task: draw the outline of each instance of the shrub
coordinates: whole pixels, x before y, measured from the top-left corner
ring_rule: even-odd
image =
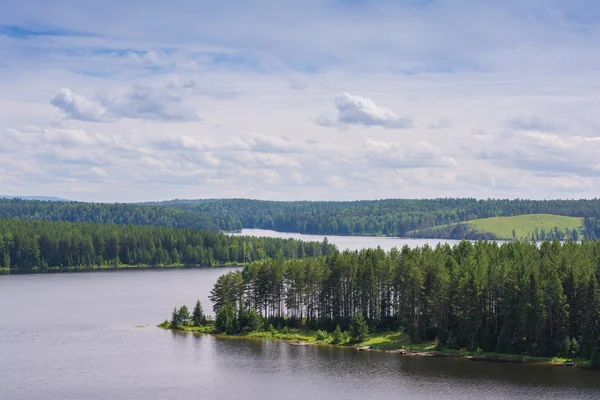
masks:
[[[335,344],[342,344],[344,343],[346,338],[347,338],[347,333],[345,336],[344,334],[341,330],[339,323],[332,335],[332,343]]]
[[[329,339],[329,333],[323,330],[318,330],[316,333],[316,340],[319,341],[325,341]]]

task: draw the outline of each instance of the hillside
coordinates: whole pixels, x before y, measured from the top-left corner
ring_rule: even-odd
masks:
[[[209,216],[195,211],[154,206],[117,203],[113,204],[99,203],[69,202],[30,200],[26,200],[15,198],[2,198],[0,202],[0,219],[41,220],[103,224],[159,226],[173,228],[191,228],[216,232],[222,229],[222,225]]]
[[[470,239],[530,239],[543,240],[556,238],[561,239],[577,239],[583,236],[583,218],[563,216],[548,214],[530,214],[510,217],[495,217],[472,220],[464,223],[446,225],[409,232],[409,236],[413,237],[461,239],[465,238]]]
[[[600,237],[600,199],[580,200],[555,200],[497,199],[479,200],[471,198],[438,198],[436,199],[394,199],[351,201],[270,201],[243,199],[176,200],[151,204],[203,213],[212,216],[223,230],[230,230],[238,228],[256,228],[287,232],[330,235],[375,235],[400,237],[409,236],[416,231],[438,232],[427,229],[442,226],[456,228],[456,224],[495,217],[508,217],[537,214],[549,214],[583,219],[583,235],[589,239]],[[470,227],[459,226],[453,237],[462,238],[479,238],[468,236],[472,234],[478,236]],[[508,238],[513,236],[511,227]],[[564,227],[573,227],[571,222]]]

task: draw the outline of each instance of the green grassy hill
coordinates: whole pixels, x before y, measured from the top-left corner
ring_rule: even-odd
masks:
[[[506,217],[496,217],[477,219],[458,224],[444,225],[432,228],[410,232],[410,236],[432,238],[434,237],[459,239],[463,238],[476,239],[480,238],[513,239],[513,228],[517,239],[531,239],[532,235],[537,230],[539,239],[542,239],[541,234],[543,229],[545,232],[554,231],[555,226],[559,231],[563,232],[567,229],[571,232],[575,229],[578,233],[580,237],[583,237],[583,219],[578,217],[572,217],[547,214],[530,214],[525,215]]]
[[[552,230],[556,227],[561,231],[576,229],[580,234],[583,227],[583,218],[562,216],[547,214],[532,214],[509,217],[496,217],[473,220],[466,223],[479,232],[488,232],[501,239],[510,239],[513,237],[512,232],[513,228],[516,234],[516,238],[531,238],[532,233],[535,233],[536,227],[541,235],[542,228],[546,231]]]

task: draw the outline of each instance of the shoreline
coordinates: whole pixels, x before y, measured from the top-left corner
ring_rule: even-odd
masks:
[[[330,343],[326,340],[317,340],[315,331],[300,329],[290,329],[288,334],[278,331],[271,332],[267,331],[253,332],[247,334],[231,335],[216,332],[212,326],[204,326],[200,327],[188,326],[172,329],[169,324],[161,323],[157,327],[175,332],[189,332],[193,334],[208,334],[220,338],[243,340],[268,340],[281,342],[296,346],[325,346],[352,349],[356,351],[378,352],[382,353],[397,354],[402,356],[448,358],[463,358],[471,361],[503,363],[517,363],[564,367],[576,367],[588,370],[588,360],[575,358],[544,357],[499,353],[472,352],[465,350],[455,350],[451,349],[435,350],[434,343],[424,344],[414,344],[406,343],[405,335],[400,332],[394,332],[376,333],[369,336],[368,340],[361,343],[350,343],[338,344]],[[391,337],[403,337],[395,342],[385,340]]]
[[[246,264],[238,263],[234,263],[230,264],[221,264],[209,266],[191,265],[125,265],[127,264],[119,265],[83,267],[70,267],[66,268],[58,267],[51,267],[43,269],[24,270],[5,268],[0,268],[0,275],[21,275],[67,273],[101,272],[135,270],[165,270],[188,269],[212,269],[234,267],[242,268]]]

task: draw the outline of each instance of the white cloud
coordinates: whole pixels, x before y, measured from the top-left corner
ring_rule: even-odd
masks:
[[[175,150],[194,151],[249,151],[261,153],[294,153],[303,152],[308,149],[309,144],[305,142],[293,141],[288,138],[277,136],[269,136],[254,134],[250,134],[246,136],[230,137],[228,139],[220,141],[214,140],[207,140],[202,138],[183,135],[174,135],[158,140],[153,145],[158,148],[167,148]]]
[[[107,110],[102,105],[91,102],[85,96],[74,93],[69,88],[62,88],[54,97],[51,101],[51,104],[65,113],[68,117],[79,120],[86,121],[102,121],[106,119]]]
[[[564,180],[573,176],[586,177],[597,177],[600,172],[600,137],[562,136],[557,134],[535,131],[510,131],[491,135],[486,143],[479,151],[479,158],[493,161],[497,166],[514,168],[520,170],[533,172],[537,175],[551,177],[563,176],[560,186],[565,187]]]
[[[279,199],[348,199],[352,198],[465,196],[486,197],[594,197],[600,184],[599,122],[600,58],[598,51],[600,6],[561,1],[529,2],[518,1],[490,2],[438,0],[434,2],[324,2],[319,0],[245,3],[238,0],[215,2],[188,2],[178,9],[156,1],[148,2],[143,18],[134,18],[138,10],[115,0],[106,0],[91,18],[83,2],[13,2],[2,10],[3,23],[34,31],[39,25],[82,34],[15,36],[0,36],[0,61],[0,193],[52,195],[90,200],[149,200],[164,197],[255,197]],[[318,125],[346,130],[338,136]],[[393,129],[412,126],[400,135]]]
[[[368,98],[352,95],[346,92],[338,94],[335,98],[334,103],[339,115],[334,123],[326,117],[320,116],[315,120],[315,124],[327,127],[339,125],[350,125],[379,126],[391,129],[405,129],[414,127],[411,119],[401,117],[387,108],[379,106],[372,100]]]
[[[428,167],[439,167],[443,166],[452,167],[458,164],[453,158],[442,155],[440,149],[425,141],[414,143],[400,143],[371,140],[366,140],[364,144],[367,159],[369,163],[375,166],[386,168],[393,168],[398,169]]]
[[[166,121],[198,121],[199,117],[194,110],[182,104],[182,96],[175,91],[144,86],[134,86],[123,95],[116,97],[110,97],[102,92],[97,95],[98,99],[96,103],[92,102],[82,95],[74,93],[69,88],[62,88],[50,103],[63,112],[69,118],[82,121],[105,122],[112,121],[124,118]]]

